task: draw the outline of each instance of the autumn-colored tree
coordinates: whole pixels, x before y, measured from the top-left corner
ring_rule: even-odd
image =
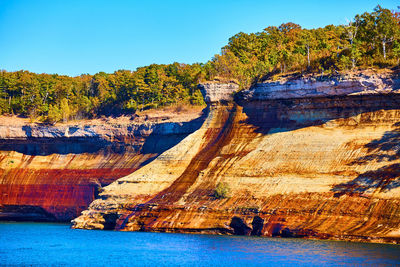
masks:
[[[221,49],[221,53],[216,55],[206,63],[185,64],[179,63],[165,64],[154,64],[138,68],[134,71],[128,70],[119,70],[112,73],[100,72],[94,75],[85,74],[75,77],[53,74],[37,74],[26,71],[18,71],[14,72],[0,71],[0,114],[16,114],[38,118],[44,121],[55,122],[106,115],[130,113],[140,110],[182,103],[200,105],[205,104],[197,85],[201,81],[214,79],[231,80],[238,82],[241,88],[246,88],[272,74],[292,72],[311,72],[334,73],[339,70],[371,67],[394,67],[400,63],[400,12],[386,9],[378,5],[372,12],[366,12],[360,15],[356,15],[352,21],[346,25],[329,25],[323,28],[303,29],[300,25],[290,22],[275,26],[270,26],[257,33],[239,33],[230,38],[228,44]]]

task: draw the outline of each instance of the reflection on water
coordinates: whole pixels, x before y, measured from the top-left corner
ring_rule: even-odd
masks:
[[[211,266],[276,265],[336,265],[340,264],[359,265],[395,265],[400,264],[400,246],[390,245],[292,239],[227,236],[196,235],[156,233],[99,231],[71,230],[68,225],[60,224],[32,223],[0,223],[0,265],[96,265],[100,266],[111,265],[170,265]]]

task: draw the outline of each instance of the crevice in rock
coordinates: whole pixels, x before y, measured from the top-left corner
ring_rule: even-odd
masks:
[[[252,229],[240,218],[235,216],[236,217],[233,217],[229,226],[233,228],[235,236],[236,235],[250,235]]]
[[[261,217],[257,216],[256,215],[253,219],[252,224],[252,228],[251,235],[260,236],[261,236],[263,227],[264,225],[264,221]]]
[[[107,214],[104,214],[103,217],[105,221],[104,224],[104,230],[114,230],[116,225],[116,223],[119,217],[119,215],[115,213],[111,213]]]

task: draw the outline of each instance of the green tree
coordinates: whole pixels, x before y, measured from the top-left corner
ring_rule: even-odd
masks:
[[[383,8],[379,4],[374,10],[374,15],[376,19],[375,21],[376,25],[376,32],[378,37],[381,42],[382,46],[382,50],[384,59],[386,60],[387,51],[387,45],[393,42],[397,38],[399,37],[399,27],[398,22],[391,11]]]

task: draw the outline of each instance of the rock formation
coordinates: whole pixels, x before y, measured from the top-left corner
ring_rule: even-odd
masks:
[[[103,187],[119,178],[127,175],[151,161],[161,153],[177,144],[186,136],[200,127],[202,123],[202,118],[189,121],[178,117],[169,120],[143,123],[134,121],[128,124],[66,125],[61,124],[55,126],[28,124],[10,126],[4,124],[0,125],[0,220],[69,221],[79,215],[95,198]]]
[[[112,229],[128,231],[188,232],[341,239],[380,242],[400,242],[400,151],[398,147],[400,136],[400,112],[399,77],[394,74],[381,75],[373,73],[343,79],[337,83],[337,78],[318,82],[303,78],[285,83],[264,83],[236,94],[234,102],[225,96],[238,89],[228,84],[209,83],[201,87],[209,108],[208,116],[200,129],[189,135],[178,144],[163,153],[150,163],[104,188],[100,195],[73,223],[73,228],[94,229]],[[227,197],[215,197],[214,190],[221,182],[228,191]]]
[[[349,75],[329,77],[325,76],[316,76],[303,77],[296,79],[292,78],[288,80],[283,79],[279,81],[268,81],[257,84],[250,90],[244,91],[241,96],[244,100],[254,101],[259,100],[284,99],[307,98],[335,96],[358,95],[385,94],[389,93],[394,94],[400,93],[400,82],[398,78],[393,79],[384,75],[380,75],[375,73],[369,74],[361,72],[356,75]]]
[[[207,82],[200,84],[199,85],[200,91],[202,92],[205,102],[211,104],[209,103],[224,102],[232,102],[234,99],[234,94],[238,91],[239,87],[238,85],[232,82],[228,83],[220,83],[213,81],[209,82]]]

